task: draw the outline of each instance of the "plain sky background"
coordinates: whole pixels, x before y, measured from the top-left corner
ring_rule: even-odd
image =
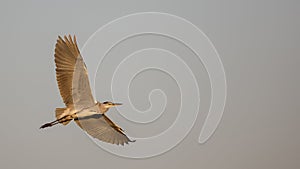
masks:
[[[242,0],[217,1],[219,0],[201,1],[154,0],[144,1],[86,1],[33,0],[29,1],[0,1],[1,30],[0,35],[1,57],[1,86],[0,167],[5,169],[14,168],[77,168],[104,168],[108,169],[123,168],[127,169],[150,168],[175,168],[236,169],[240,168],[273,169],[282,168],[293,169],[300,168],[300,111],[299,101],[300,97],[300,78],[299,74],[300,56],[300,2],[296,0],[256,0],[250,1]],[[131,13],[149,11],[165,12],[180,16],[190,21],[200,28],[210,39],[217,49],[223,62],[227,77],[228,92],[226,106],[223,118],[216,132],[206,144],[199,145],[197,141],[205,114],[199,116],[194,127],[189,135],[176,147],[168,152],[156,157],[137,160],[118,157],[98,148],[74,123],[65,127],[59,126],[42,131],[38,129],[41,124],[54,119],[54,108],[63,106],[56,84],[53,56],[55,42],[58,35],[71,34],[76,34],[80,47],[99,28],[111,20]],[[110,116],[114,119],[132,135],[141,136],[148,136],[164,129],[168,123],[149,124],[156,128],[144,126],[137,127],[113,113],[117,111],[113,110]],[[134,96],[141,90],[138,86],[143,85],[146,76],[138,76],[133,86],[133,101],[137,101]],[[155,74],[157,78],[164,79],[162,85],[170,83],[167,76],[154,72],[150,73],[149,78]],[[204,68],[199,66],[199,78],[206,78]],[[210,85],[203,81],[201,91],[209,97],[205,89]],[[101,101],[108,100],[108,96],[99,94]],[[176,117],[167,113],[168,120]],[[173,102],[175,106],[177,101],[175,96]],[[171,90],[165,93],[175,94]],[[204,108],[208,101],[204,99]],[[155,40],[155,36],[149,39]],[[170,109],[177,107],[172,105]],[[96,91],[104,90],[100,88]],[[177,86],[168,86],[172,88]]]

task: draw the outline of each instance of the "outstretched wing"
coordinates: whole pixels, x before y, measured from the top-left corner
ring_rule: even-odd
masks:
[[[109,119],[106,115],[102,114],[93,114],[93,115],[81,117],[76,118],[75,121],[78,125],[90,135],[94,138],[96,138],[102,141],[113,144],[120,145],[128,144],[130,142],[135,142],[131,140],[123,133],[123,130]]]
[[[55,55],[56,73],[56,77],[61,96],[62,96],[63,100],[67,107],[74,104],[77,110],[82,108],[89,107],[95,104],[94,98],[93,98],[89,84],[88,73],[82,57],[78,48],[75,35],[72,41],[70,34],[67,38],[65,35],[63,40],[59,35],[55,48]]]

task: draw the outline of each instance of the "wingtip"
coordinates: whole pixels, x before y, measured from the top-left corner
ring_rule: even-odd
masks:
[[[128,139],[129,140],[125,143],[127,144],[136,142],[136,140],[132,140]]]
[[[74,33],[73,39],[75,43],[77,43],[76,40],[76,35]]]
[[[76,41],[76,35],[74,34],[72,39],[72,35],[70,34],[66,35],[63,36],[63,37],[59,35],[57,37],[57,41],[61,40],[64,41],[69,41],[73,39],[75,43]]]
[[[59,35],[58,34],[57,41],[63,41],[62,37]]]

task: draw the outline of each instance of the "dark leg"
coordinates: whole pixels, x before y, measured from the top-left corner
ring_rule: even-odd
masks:
[[[72,120],[72,118],[68,119],[67,117],[69,117],[69,115],[67,116],[65,116],[61,118],[51,122],[45,124],[40,127],[40,129],[53,126],[60,123],[65,122]]]

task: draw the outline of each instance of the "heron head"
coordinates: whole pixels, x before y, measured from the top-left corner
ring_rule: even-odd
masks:
[[[115,106],[122,105],[121,103],[113,103],[109,101],[104,102],[101,104],[103,104],[105,108],[110,108]]]

